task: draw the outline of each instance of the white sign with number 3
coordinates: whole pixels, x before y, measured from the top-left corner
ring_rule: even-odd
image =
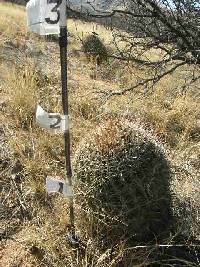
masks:
[[[40,35],[45,35],[56,34],[58,35],[60,31],[59,29],[61,16],[61,9],[64,7],[63,4],[66,0],[31,0],[27,3],[26,7],[27,13],[27,19],[28,27],[29,31],[34,32]]]

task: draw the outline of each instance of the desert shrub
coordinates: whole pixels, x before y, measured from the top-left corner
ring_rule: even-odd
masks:
[[[115,242],[122,240],[126,240],[132,243],[134,241],[149,241],[164,232],[168,227],[170,223],[170,200],[169,187],[170,171],[169,164],[160,146],[149,136],[141,129],[135,125],[123,119],[114,119],[110,118],[107,122],[103,123],[100,127],[92,132],[81,144],[76,154],[74,161],[74,171],[76,190],[76,203],[78,220],[80,224],[78,227],[81,234],[87,238],[96,238],[99,243]]]
[[[83,40],[82,49],[85,54],[89,60],[91,58],[96,60],[96,62],[98,65],[100,64],[107,59],[108,54],[107,53],[107,49],[106,47],[100,39],[94,32],[93,34],[89,35]]]

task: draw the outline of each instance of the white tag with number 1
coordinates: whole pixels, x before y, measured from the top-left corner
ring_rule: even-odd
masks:
[[[46,180],[46,189],[48,193],[59,193],[63,194],[64,197],[73,197],[73,193],[72,186],[70,186],[64,181],[57,179],[56,179],[52,177],[47,177]]]

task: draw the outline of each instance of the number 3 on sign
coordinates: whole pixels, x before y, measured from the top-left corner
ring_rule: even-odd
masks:
[[[59,8],[62,2],[62,0],[47,0],[47,3],[50,8],[51,8],[50,12],[54,14],[52,14],[53,18],[51,17],[46,17],[45,20],[48,24],[57,24],[59,22],[60,18],[60,13]]]

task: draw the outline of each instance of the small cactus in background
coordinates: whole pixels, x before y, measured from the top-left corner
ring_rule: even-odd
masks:
[[[95,60],[97,65],[99,65],[104,61],[106,61],[108,56],[107,51],[107,49],[103,43],[95,32],[91,33],[93,34],[87,36],[85,40],[83,40],[82,49],[88,59],[92,59]]]
[[[171,202],[169,190],[170,170],[168,162],[159,145],[141,129],[129,121],[111,118],[88,136],[81,144],[75,156],[74,163],[75,186],[77,214],[79,223],[78,227],[82,236],[95,238],[100,242],[115,242],[120,240],[137,241],[149,241],[162,233],[169,228],[171,216],[170,214]]]

